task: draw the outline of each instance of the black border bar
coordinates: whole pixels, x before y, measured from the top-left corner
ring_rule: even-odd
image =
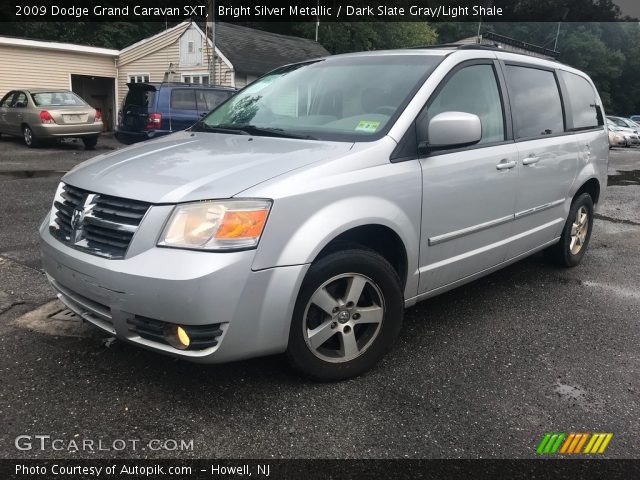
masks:
[[[153,480],[173,478],[200,480],[223,479],[255,479],[354,480],[377,479],[393,480],[434,479],[514,479],[527,478],[550,479],[554,478],[571,479],[604,479],[611,480],[640,478],[640,460],[552,459],[508,460],[277,460],[245,460],[241,459],[211,460],[134,460],[0,460],[0,479],[23,479],[72,480],[99,479],[142,478]],[[170,474],[170,468],[189,468],[191,473]],[[63,470],[67,474],[54,474]]]
[[[559,21],[578,22],[594,21],[599,22],[630,20],[629,12],[624,10],[613,0],[604,1],[598,0],[256,0],[215,0],[214,17],[216,21],[243,23],[250,22],[342,22],[408,21],[449,22],[469,21],[474,22],[555,22]],[[173,22],[188,20],[203,21],[208,19],[210,0],[104,0],[93,2],[82,0],[0,0],[0,22],[84,21]]]

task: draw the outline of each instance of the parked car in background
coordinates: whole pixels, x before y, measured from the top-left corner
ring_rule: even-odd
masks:
[[[637,123],[640,122],[640,115],[633,115],[629,118],[633,121]]]
[[[609,143],[610,147],[627,147],[631,146],[629,136],[624,133],[619,127],[609,124],[608,127]]]
[[[640,145],[640,136],[637,129],[633,129],[626,126],[620,126],[619,123],[613,121],[618,117],[608,117],[606,122],[608,128],[613,128],[616,133],[622,134],[625,138],[627,142],[626,146],[628,147]]]
[[[6,94],[0,101],[0,133],[23,137],[25,144],[29,147],[38,147],[44,140],[64,138],[81,138],[87,150],[96,147],[99,135],[103,128],[102,117],[100,112],[89,105],[78,95],[68,90],[45,89],[47,90],[13,90]]]
[[[128,83],[129,89],[118,115],[118,125],[115,132],[116,139],[124,143],[132,143],[161,136],[190,127],[210,111],[235,93],[235,89],[227,87],[180,83]]]
[[[607,116],[607,120],[622,128],[628,128],[635,132],[636,134],[640,134],[640,127],[637,123],[630,119],[614,116]]]

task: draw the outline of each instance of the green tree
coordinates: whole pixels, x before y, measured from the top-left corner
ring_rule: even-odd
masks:
[[[419,22],[327,22],[320,24],[318,41],[332,54],[360,51],[414,47],[424,45],[431,45],[437,42],[437,34],[430,24]],[[300,23],[295,25],[291,33],[308,38],[314,38],[315,32],[315,23]]]
[[[560,55],[559,60],[588,73],[598,88],[606,109],[617,110],[619,102],[616,89],[618,79],[622,74],[626,58],[622,52],[608,47],[601,37],[602,33],[598,27],[593,25],[568,24],[560,40]]]
[[[0,30],[3,35],[34,39],[94,46],[106,48],[121,49],[138,41],[161,31],[174,24],[143,22],[134,23],[130,22],[17,22],[13,23],[0,23]]]

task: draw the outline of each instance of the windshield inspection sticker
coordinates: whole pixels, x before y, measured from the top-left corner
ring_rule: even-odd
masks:
[[[371,133],[377,132],[376,131],[380,125],[380,121],[364,121],[364,120],[359,122],[355,129],[357,131]]]

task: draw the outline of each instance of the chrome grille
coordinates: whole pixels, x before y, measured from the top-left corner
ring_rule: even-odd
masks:
[[[66,244],[93,254],[113,259],[120,259],[124,257],[131,241],[150,204],[144,202],[105,195],[92,193],[63,183],[58,191],[54,204],[54,213],[50,227],[51,234],[59,240]]]

